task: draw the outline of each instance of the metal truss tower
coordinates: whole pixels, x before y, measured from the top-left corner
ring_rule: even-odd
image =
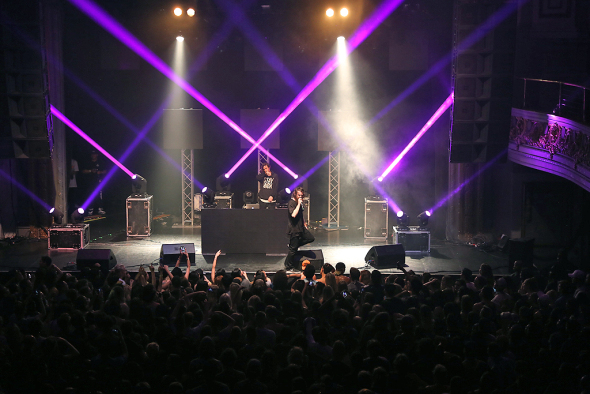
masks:
[[[194,209],[193,205],[194,189],[194,185],[192,181],[194,178],[193,166],[194,158],[194,151],[191,149],[183,149],[181,152],[181,161],[182,169],[181,178],[182,212],[182,226],[191,227],[194,225]]]
[[[336,151],[331,151],[329,154],[329,207],[327,227],[337,229],[340,227],[339,219],[340,185],[340,150]]]

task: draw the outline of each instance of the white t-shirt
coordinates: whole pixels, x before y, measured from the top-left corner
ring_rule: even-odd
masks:
[[[69,180],[69,188],[76,188],[77,186],[76,174],[79,170],[78,162],[74,159],[71,159],[71,167],[70,172],[71,176]]]

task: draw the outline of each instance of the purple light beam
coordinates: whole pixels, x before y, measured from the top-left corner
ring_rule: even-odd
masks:
[[[448,97],[410,142],[399,155],[395,158],[381,175],[378,179],[380,183],[393,169],[406,154],[431,127],[440,117],[451,105],[453,101],[453,92]]]
[[[52,105],[50,104],[51,113],[59,119],[66,125],[81,136],[93,146],[97,149],[113,162],[116,165],[124,171],[128,176],[132,177],[134,174],[115,158],[111,155],[90,137],[85,133],[81,129],[68,119],[68,118]]]
[[[255,143],[249,149],[231,169],[226,173],[229,177],[245,160],[252,152],[258,148],[263,149],[260,145],[294,110],[304,99],[336,69],[340,63],[339,55],[335,55],[322,67],[314,77],[303,89]],[[361,44],[401,3],[404,0],[387,0],[380,5],[373,13],[357,30],[348,41],[349,45],[345,56],[347,56]]]
[[[486,163],[473,175],[466,180],[454,190],[445,197],[438,202],[436,205],[428,210],[432,213],[443,205],[452,197],[456,194],[468,184],[472,181],[478,177],[486,170],[502,157],[506,153],[507,149],[506,148],[490,161]]]
[[[287,188],[293,190],[297,187],[306,179],[314,173],[320,168],[328,161],[329,157],[329,155],[325,157],[308,171],[303,175],[301,176]]]
[[[16,180],[14,179],[8,174],[2,170],[0,170],[0,175],[4,177],[8,180],[27,195],[33,200],[42,206],[45,210],[45,212],[49,211],[52,207],[50,206],[44,201],[23,185]]]
[[[123,43],[194,98],[217,116],[229,126],[252,144],[257,143],[254,139],[212,103],[201,94],[184,79],[176,74],[173,70],[128,31],[97,5],[89,0],[69,0],[71,3]],[[259,148],[293,177],[297,179],[298,175],[291,170],[267,150],[263,147]]]

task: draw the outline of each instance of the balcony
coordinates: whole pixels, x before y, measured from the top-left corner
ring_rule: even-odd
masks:
[[[521,85],[521,108],[512,108],[512,114],[508,158],[513,162],[560,176],[577,184],[590,192],[590,128],[587,123],[588,113],[586,102],[587,89],[583,87],[559,82],[524,79],[519,81]]]

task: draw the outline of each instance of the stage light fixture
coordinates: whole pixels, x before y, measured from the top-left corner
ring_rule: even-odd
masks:
[[[334,10],[332,8],[328,8],[326,11],[326,15],[329,17],[333,17],[334,15]]]
[[[177,7],[173,10],[175,16],[181,16],[183,12],[181,8]]]
[[[147,180],[141,176],[137,174],[135,174],[132,178],[132,194],[135,195],[139,195],[143,196],[147,195]]]
[[[342,8],[340,11],[340,15],[343,17],[346,17],[347,16],[349,12],[347,8]]]
[[[64,215],[60,210],[58,210],[54,207],[50,209],[49,212],[52,216],[55,224],[60,224],[61,226]]]
[[[289,188],[285,188],[280,191],[278,195],[278,202],[279,206],[286,206],[291,198],[291,191]]]
[[[420,228],[422,228],[428,225],[429,217],[431,216],[431,212],[427,210],[418,215],[419,222]]]
[[[343,36],[338,36],[337,39],[338,42],[341,42],[345,40],[345,37]]]
[[[195,10],[193,8],[189,8],[188,10],[187,8],[187,15],[190,17],[194,17],[195,15]]]
[[[397,212],[397,219],[396,217],[397,224],[399,228],[407,228],[409,225],[409,216],[402,211],[401,210]]]
[[[72,224],[79,224],[84,222],[84,212],[85,212],[83,208],[79,208],[73,212],[70,219]]]
[[[215,203],[215,192],[209,188],[208,187],[204,187],[201,192],[202,192],[203,200],[203,204],[210,207],[214,205]]]
[[[176,39],[178,42],[182,42],[184,41],[184,37],[181,35],[180,35],[176,37]]]
[[[250,190],[246,190],[243,194],[243,200],[244,204],[252,204],[256,203],[256,198],[254,193]]]

